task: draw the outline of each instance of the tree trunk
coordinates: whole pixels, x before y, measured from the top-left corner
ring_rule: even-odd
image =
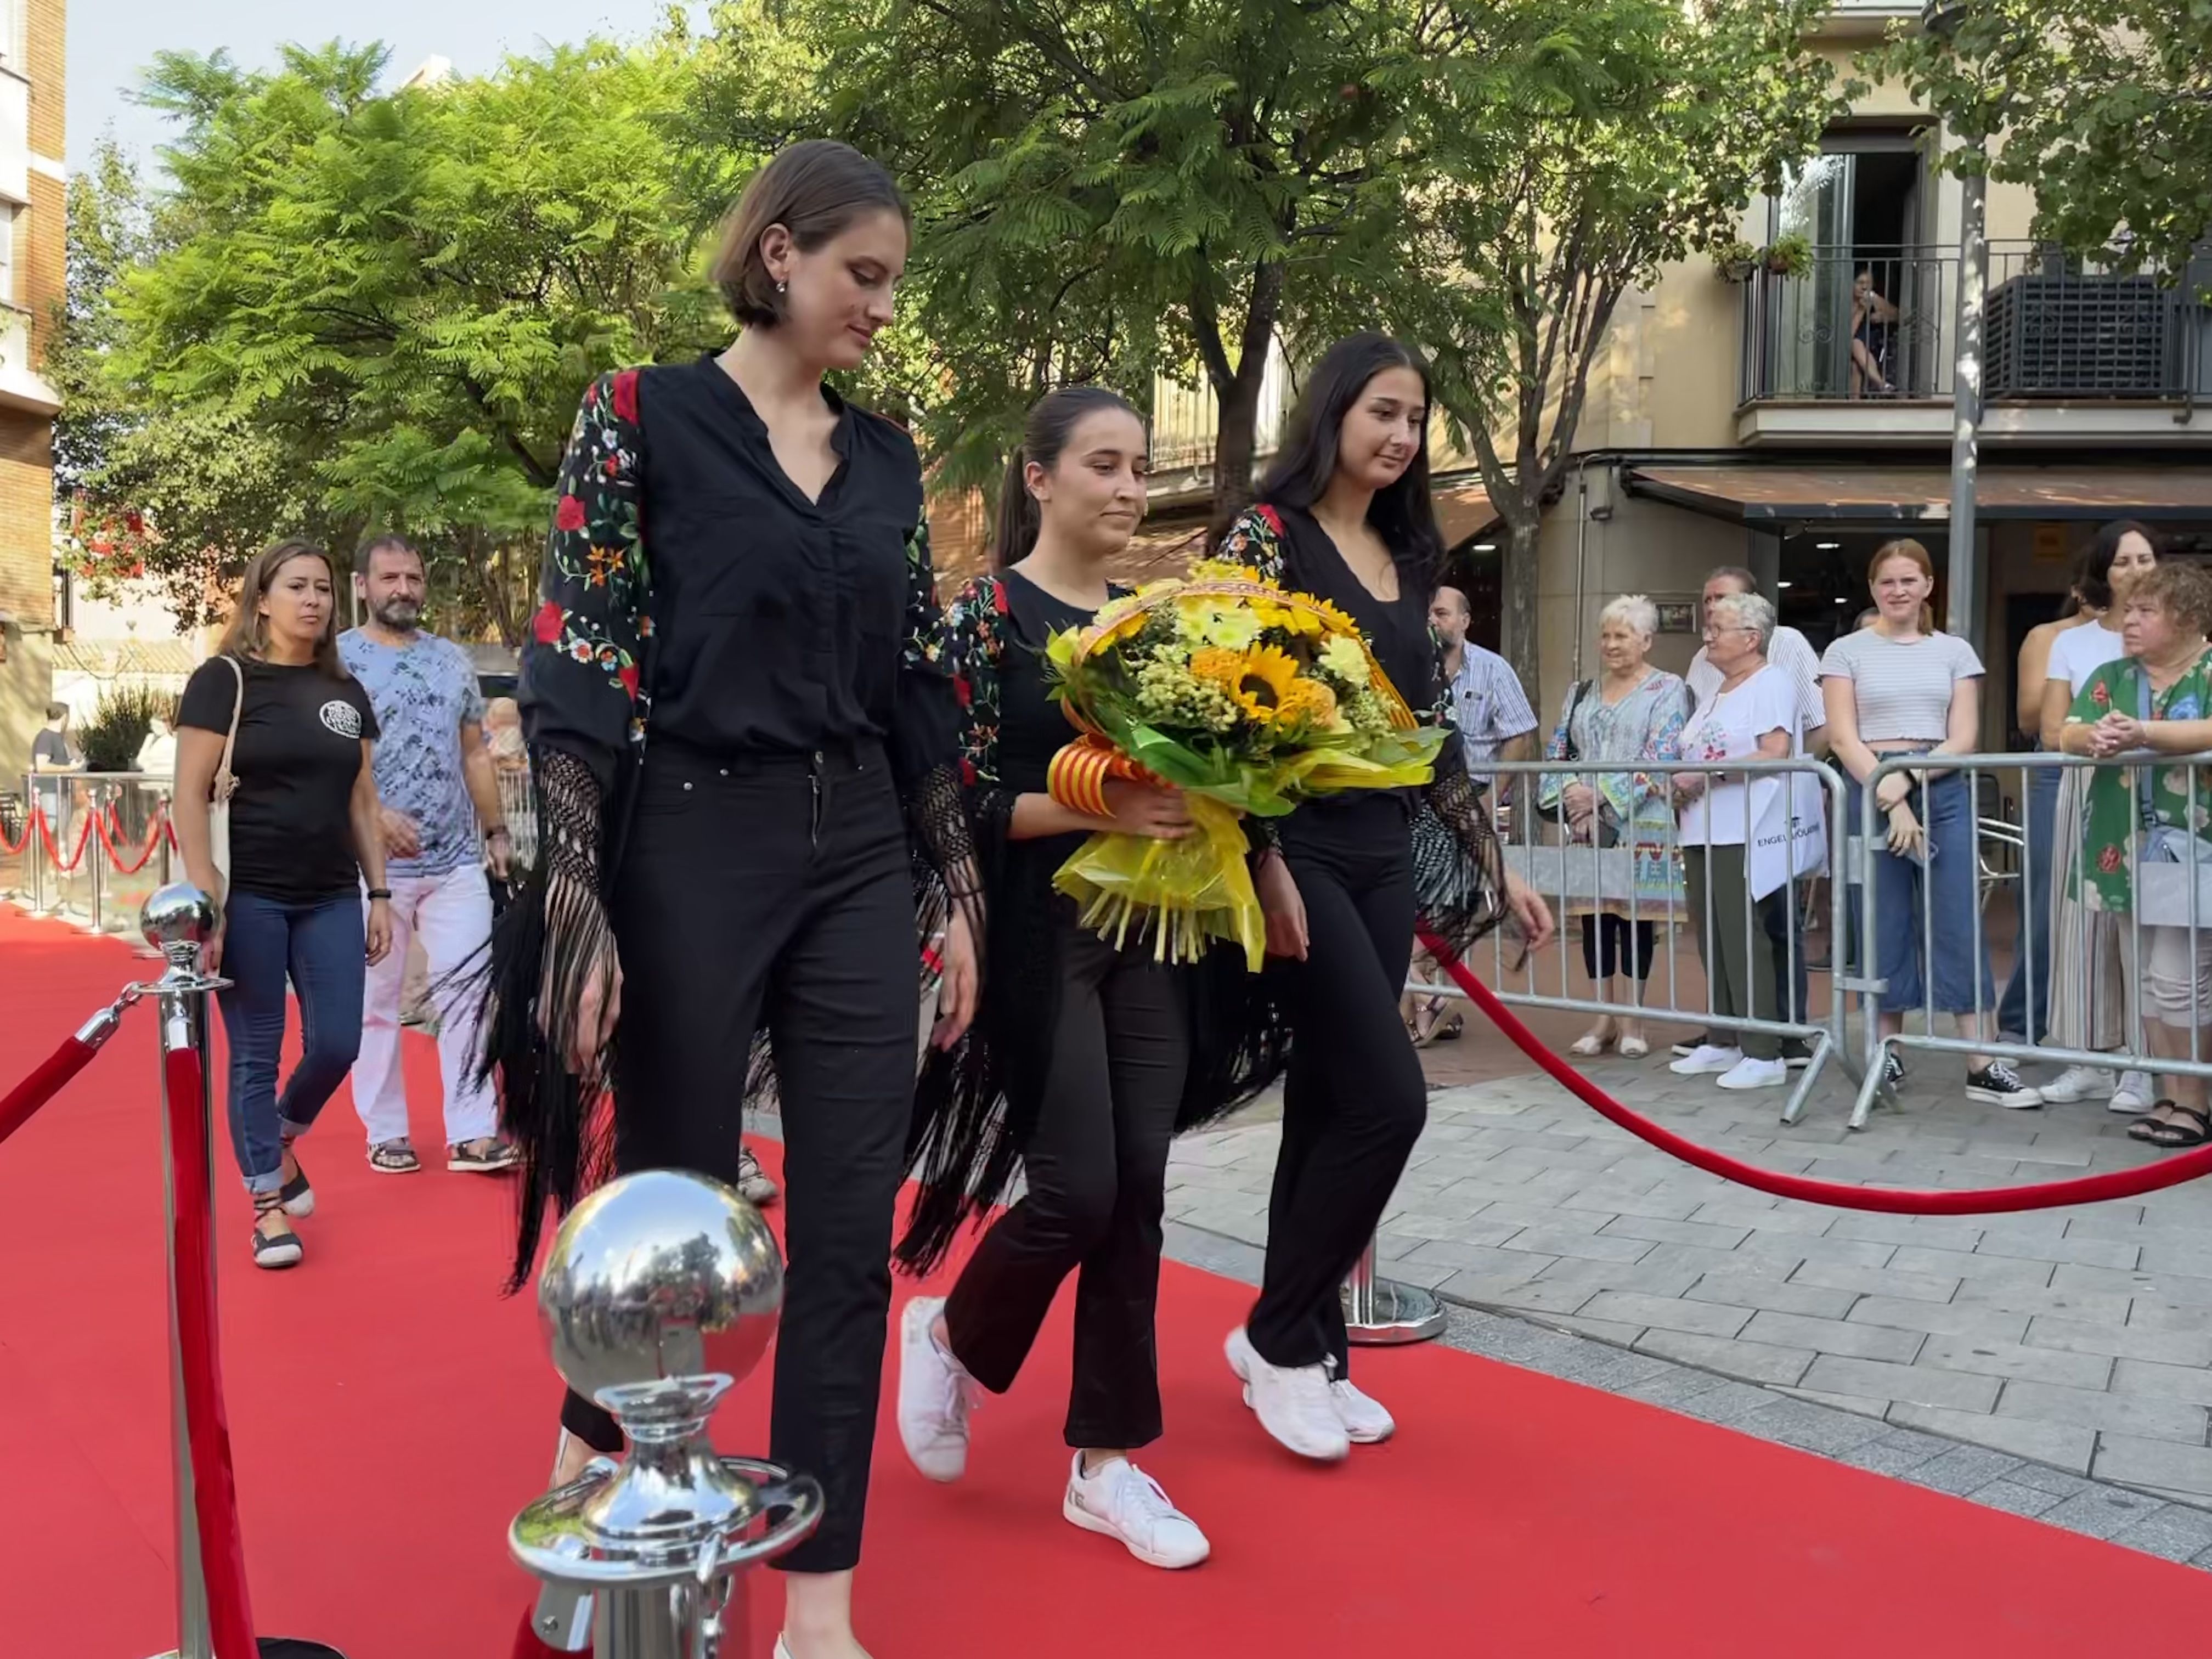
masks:
[[[1501,624],[1501,651],[1515,672],[1533,705],[1541,697],[1537,597],[1542,511],[1540,501],[1499,502],[1508,526],[1501,574],[1503,611]]]
[[[1246,374],[1241,371],[1217,396],[1218,414],[1214,465],[1212,508],[1217,518],[1225,518],[1251,501],[1261,375]]]

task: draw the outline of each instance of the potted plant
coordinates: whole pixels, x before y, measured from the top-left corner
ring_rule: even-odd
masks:
[[[1778,239],[1765,250],[1764,256],[1765,269],[1771,275],[1784,277],[1802,276],[1810,271],[1814,260],[1814,251],[1810,242],[1802,234],[1790,233]]]
[[[1759,260],[1759,251],[1746,240],[1735,240],[1713,248],[1711,256],[1717,269],[1723,280],[1732,283],[1739,283],[1747,281],[1757,269]]]

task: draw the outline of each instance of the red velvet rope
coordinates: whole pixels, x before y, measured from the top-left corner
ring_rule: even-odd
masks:
[[[255,1659],[258,1653],[248,1596],[221,1370],[213,1272],[210,1178],[201,1062],[197,1051],[185,1047],[164,1055],[175,1210],[174,1263],[184,1413],[188,1426],[194,1501],[215,1659]]]
[[[8,839],[3,827],[0,827],[0,856],[14,857],[21,854],[28,845],[35,831],[31,819],[37,816],[35,802],[25,814],[21,833],[19,838],[11,843]]]
[[[97,814],[88,815],[82,824],[75,850],[67,862],[64,863],[44,812],[34,809],[31,813],[35,823],[37,835],[46,848],[52,867],[64,877],[73,875],[81,865],[91,837]]]
[[[2212,1146],[2196,1148],[2142,1167],[2045,1183],[1972,1190],[1882,1190],[1820,1180],[1754,1166],[1698,1145],[1625,1107],[1548,1048],[1433,934],[1423,928],[1419,942],[1499,1030],[1543,1071],[1608,1121],[1685,1163],[1729,1180],[1778,1196],[1857,1210],[1915,1214],[1984,1214],[2069,1206],[2134,1197],[2212,1174]]]
[[[94,822],[100,839],[115,873],[125,876],[135,875],[145,868],[160,846],[167,828],[166,814],[157,814],[135,861],[126,865],[113,837],[121,833],[120,819],[112,804],[103,814],[95,816]]]
[[[98,1049],[71,1035],[25,1079],[0,1101],[0,1143],[3,1143],[90,1061]]]

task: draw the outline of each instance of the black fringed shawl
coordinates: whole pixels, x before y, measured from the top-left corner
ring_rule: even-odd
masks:
[[[579,992],[590,981],[611,986],[617,958],[606,907],[646,748],[653,690],[656,627],[645,519],[646,433],[641,413],[641,374],[722,374],[711,359],[699,365],[606,374],[586,391],[563,460],[520,696],[532,752],[541,857],[495,930],[483,1020],[482,1071],[499,1082],[502,1126],[522,1153],[518,1232],[509,1289],[520,1287],[532,1270],[548,1201],[562,1212],[612,1172],[611,1042],[579,1071],[569,1063]],[[950,667],[930,560],[919,463],[903,436],[886,428],[869,432],[878,456],[889,447],[910,465],[896,481],[914,503],[904,538],[906,599],[888,745],[908,822],[928,930],[957,905],[980,938],[985,921],[956,763]]]
[[[1003,763],[999,738],[1009,654],[1038,650],[1049,632],[1019,584],[986,575],[966,586],[949,608],[952,665],[961,711],[963,773],[990,914],[986,958],[991,967],[975,1030],[952,1050],[929,1054],[918,1085],[911,1161],[921,1187],[896,1253],[905,1270],[925,1273],[941,1259],[967,1221],[981,1221],[1007,1194],[1042,1102],[1061,986],[1058,942],[1070,902],[1054,893],[1051,878],[1067,850],[1063,841],[1015,841],[1008,835],[1016,797],[1045,789],[1042,767],[1018,772]],[[1221,948],[1178,973],[1188,1003],[1194,1054],[1176,1127],[1179,1133],[1213,1121],[1267,1087],[1287,1058],[1287,1029],[1261,976],[1249,973],[1240,951]]]

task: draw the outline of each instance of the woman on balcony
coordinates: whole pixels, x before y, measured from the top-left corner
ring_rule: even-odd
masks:
[[[1632,769],[1546,774],[1537,799],[1539,821],[1558,825],[1567,845],[1624,851],[1632,866],[1632,900],[1607,893],[1595,878],[1589,895],[1569,902],[1579,915],[1584,969],[1600,1000],[1640,1009],[1656,957],[1657,922],[1672,922],[1681,896],[1673,805],[1667,775]],[[1599,614],[1600,675],[1570,688],[1545,758],[1624,767],[1680,759],[1680,734],[1692,702],[1682,678],[1650,665],[1648,657],[1657,627],[1657,610],[1649,599],[1639,594],[1614,598]],[[1650,1051],[1640,1017],[1601,1016],[1570,1048],[1577,1057],[1595,1057],[1613,1045],[1624,1058],[1640,1058]],[[1562,858],[1563,890],[1573,891],[1583,872],[1615,863],[1601,854],[1595,859]]]
[[[1885,373],[1899,308],[1875,289],[1874,270],[1862,267],[1853,283],[1850,342],[1850,397],[1894,397],[1896,390]]]
[[[2057,849],[2047,877],[2048,959],[2058,965],[2049,975],[2047,1042],[2058,1047],[2118,1054],[2133,1048],[2130,1001],[2130,958],[2125,915],[2084,905],[2072,877],[2081,852],[2084,809],[2092,775],[2073,769],[2033,775],[2053,780],[2046,845]],[[2130,595],[2158,563],[2159,546],[2149,530],[2124,520],[2105,526],[2083,556],[2074,583],[2084,605],[2085,623],[2054,639],[2045,669],[2039,725],[2041,747],[2058,750],[2075,702],[2097,671],[2127,654],[2123,631]],[[2071,1066],[2040,1089],[2045,1101],[2063,1103],[2105,1098],[2114,1113],[2148,1112],[2157,1097],[2151,1079],[2140,1069],[2113,1070]],[[2030,836],[2033,842],[2036,798],[2031,793]]]
[[[1994,1035],[1996,989],[1979,914],[1976,812],[1968,780],[1957,770],[1930,763],[1885,773],[1873,789],[1879,842],[1873,850],[1876,973],[1887,982],[1877,1002],[1877,1026],[1885,1038],[1900,1033],[1907,1009],[1953,1014],[1962,1038],[1987,1041]],[[1873,626],[1835,640],[1823,660],[1822,673],[1832,754],[1858,786],[1847,805],[1854,829],[1863,823],[1867,781],[1887,759],[1974,753],[1977,746],[1982,663],[1967,641],[1935,630],[1927,602],[1934,586],[1932,561],[1919,542],[1900,538],[1878,549],[1869,571],[1878,617]],[[2010,1107],[2039,1107],[2042,1097],[1996,1057],[1974,1054],[1968,1059],[1965,1091],[1971,1100]],[[1884,1049],[1884,1081],[1893,1088],[1904,1069],[1893,1048]]]
[[[2212,1060],[2205,1029],[2212,1021],[2212,772],[2192,764],[2101,768],[2090,774],[2080,858],[2070,878],[2083,907],[2115,920],[2133,934],[2144,1041],[2151,1054],[2174,1060]],[[2061,736],[2064,752],[2108,760],[2128,755],[2179,758],[2212,750],[2212,576],[2195,564],[2176,562],[2143,573],[2130,586],[2122,629],[2127,656],[2094,669],[2069,711]],[[2171,1150],[2212,1142],[2212,1115],[2203,1077],[2169,1074],[2170,1094],[2129,1130],[2131,1138]]]

